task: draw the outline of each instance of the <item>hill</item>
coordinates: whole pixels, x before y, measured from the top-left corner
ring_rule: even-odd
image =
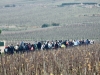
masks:
[[[17,30],[21,28],[22,30],[25,29],[26,29],[31,26],[35,26],[40,27],[44,24],[46,24],[44,23],[50,24],[54,22],[55,23],[59,23],[61,25],[71,24],[80,23],[99,23],[98,21],[99,17],[97,17],[91,18],[90,16],[94,14],[100,14],[99,8],[94,7],[92,8],[75,7],[71,6],[73,7],[63,7],[61,8],[56,6],[63,4],[61,3],[67,3],[71,2],[73,3],[80,2],[80,3],[84,1],[82,0],[70,0],[72,1],[68,0],[67,1],[65,0],[36,0],[7,0],[8,1],[2,0],[0,3],[0,18],[1,16],[0,21],[0,26],[5,26],[1,28],[5,30],[8,28],[9,31],[10,30]],[[89,3],[90,2],[95,2],[99,4],[100,2],[99,0],[90,1],[88,0]],[[83,17],[85,16],[79,17],[81,15],[91,15],[89,16]],[[11,26],[15,26],[15,28],[9,28]],[[83,2],[87,2],[87,1],[85,1]]]
[[[42,40],[46,40],[51,39],[49,40],[62,39],[72,39],[83,38],[88,39],[86,38],[98,40],[100,37],[100,21],[99,23],[100,17],[100,7],[94,6],[78,6],[74,5],[70,6],[59,7],[59,5],[61,5],[64,3],[73,3],[80,2],[78,3],[85,2],[92,2],[100,4],[100,1],[98,0],[77,0],[40,0],[7,0],[8,1],[4,0],[0,1],[0,29],[2,30],[2,34],[0,36],[0,40],[13,41],[25,41]],[[52,23],[56,23],[60,25],[57,27],[52,27],[54,26],[47,28],[43,29],[41,28],[43,24],[46,24],[51,25]]]

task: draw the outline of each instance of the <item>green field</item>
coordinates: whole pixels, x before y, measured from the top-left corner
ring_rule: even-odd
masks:
[[[76,2],[74,3],[78,2],[82,3],[83,2],[95,2],[99,4],[100,2],[99,0],[93,0],[95,1],[89,0],[67,0],[69,1],[63,0],[13,0],[4,0],[0,1],[0,29],[2,30],[2,34],[0,35],[0,39],[3,40],[40,40],[44,40],[51,39],[49,40],[58,39],[73,39],[88,38],[93,39],[100,40],[100,7],[94,7],[96,6],[90,7],[91,6],[86,7],[78,6],[70,6],[58,7],[58,5],[60,5],[63,3],[67,3],[72,2],[70,3]],[[51,24],[53,23],[59,23],[60,26],[56,27],[41,28],[42,25],[45,24]]]

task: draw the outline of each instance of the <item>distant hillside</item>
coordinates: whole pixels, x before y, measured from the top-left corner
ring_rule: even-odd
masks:
[[[0,21],[0,26],[11,26],[13,25],[18,27],[22,26],[28,28],[27,26],[37,26],[41,27],[44,23],[50,24],[54,22],[55,23],[59,23],[61,25],[69,24],[74,23],[72,24],[77,23],[81,22],[79,23],[87,22],[87,21],[85,20],[89,20],[88,22],[92,22],[91,21],[95,23],[95,19],[97,20],[98,20],[97,16],[94,20],[94,18],[92,18],[88,17],[87,19],[83,17],[79,17],[79,15],[86,15],[91,14],[89,15],[95,14],[99,14],[100,12],[99,8],[98,7],[94,7],[89,9],[90,8],[78,7],[65,7],[61,8],[56,6],[59,5],[60,5],[64,3],[80,3],[91,2],[98,3],[99,5],[99,0],[89,1],[91,0],[86,1],[82,0],[66,0],[68,1],[64,0],[13,0],[15,1],[11,0],[4,0],[0,1],[0,18],[1,16]],[[26,29],[24,28],[23,28],[21,29]],[[12,30],[17,30],[15,29],[14,29]],[[80,20],[77,20],[78,19]],[[4,29],[5,31],[5,28]]]
[[[19,41],[26,40],[24,41],[42,40],[40,39],[46,40],[51,39],[49,40],[62,39],[79,39],[83,38],[94,39],[99,40],[100,38],[100,7],[94,6],[73,6],[73,3],[86,3],[91,2],[100,4],[100,1],[98,0],[1,0],[0,3],[0,30],[2,30],[2,32],[0,36],[0,40],[13,41],[11,40]],[[72,6],[57,7],[59,6],[57,5],[62,5],[64,2],[66,6],[66,3],[72,3]],[[52,24],[54,23],[59,24],[59,25],[55,27]],[[46,25],[44,24],[48,25],[47,28],[43,28],[42,25]]]

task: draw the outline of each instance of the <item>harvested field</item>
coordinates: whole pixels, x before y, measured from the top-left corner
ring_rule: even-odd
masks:
[[[1,55],[0,58],[1,62],[0,60],[0,75],[100,75],[100,44],[93,44],[95,45],[81,46],[71,48],[55,50],[41,51],[30,52],[21,54],[7,55]]]

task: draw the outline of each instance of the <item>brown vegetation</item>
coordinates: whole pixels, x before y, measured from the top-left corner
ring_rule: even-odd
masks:
[[[100,44],[93,44],[95,45],[84,46],[80,46],[72,48],[62,49],[57,50],[41,51],[30,52],[21,54],[7,55],[1,55],[0,58],[0,75],[100,75]]]

